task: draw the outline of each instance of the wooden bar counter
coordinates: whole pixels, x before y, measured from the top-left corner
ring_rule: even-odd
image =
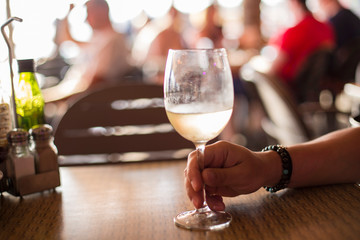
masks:
[[[172,218],[182,211],[193,208],[185,193],[183,185],[183,170],[187,162],[181,160],[171,161],[132,163],[107,165],[60,167],[61,186],[54,190],[27,195],[22,198],[12,196],[6,193],[0,198],[0,239],[105,239],[127,239],[131,240],[146,239],[249,239],[298,239],[302,240],[317,239],[360,239],[360,188],[354,184],[347,184],[297,189],[289,189],[271,194],[262,189],[252,194],[226,199],[227,209],[233,216],[232,224],[225,230],[208,232],[184,230],[175,226]]]

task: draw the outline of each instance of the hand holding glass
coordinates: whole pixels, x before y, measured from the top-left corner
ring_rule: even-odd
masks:
[[[200,170],[204,170],[204,152],[206,143],[220,134],[230,119],[232,112],[234,99],[233,80],[225,49],[194,49],[190,50],[169,50],[165,71],[164,84],[164,98],[167,115],[171,123],[177,132],[186,139],[193,142],[198,152],[198,162]],[[174,220],[176,225],[184,228],[206,230],[221,229],[227,227],[230,223],[231,219],[231,215],[225,212],[214,212],[208,208],[205,201],[202,208],[182,213],[175,217]]]

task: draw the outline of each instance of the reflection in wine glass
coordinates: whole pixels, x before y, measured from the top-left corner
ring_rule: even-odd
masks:
[[[188,50],[169,50],[165,71],[164,84],[164,97],[166,113],[171,123],[177,132],[186,139],[193,142],[198,152],[198,162],[201,172],[206,165],[204,162],[204,152],[206,143],[219,135],[230,119],[232,112],[234,99],[233,80],[225,49],[190,49]],[[205,201],[202,208],[182,213],[175,217],[174,220],[176,225],[188,229],[210,230],[226,228],[230,223],[231,219],[231,214],[224,212],[217,212],[210,210]]]

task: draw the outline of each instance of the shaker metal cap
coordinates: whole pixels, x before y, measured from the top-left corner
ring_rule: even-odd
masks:
[[[48,124],[40,124],[34,126],[29,130],[30,134],[34,140],[45,140],[51,138],[53,135],[53,128]]]
[[[10,144],[17,143],[27,143],[29,138],[29,133],[24,129],[18,128],[16,128],[8,132],[7,137],[8,141]]]

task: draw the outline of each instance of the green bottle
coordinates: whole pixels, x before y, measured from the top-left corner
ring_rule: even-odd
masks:
[[[36,78],[34,60],[32,59],[27,59],[23,60],[17,60],[18,64],[19,80],[17,85],[15,88],[15,98],[17,117],[18,123],[18,127],[27,130],[36,125],[45,124],[45,120],[44,109],[45,103],[39,86]]]

